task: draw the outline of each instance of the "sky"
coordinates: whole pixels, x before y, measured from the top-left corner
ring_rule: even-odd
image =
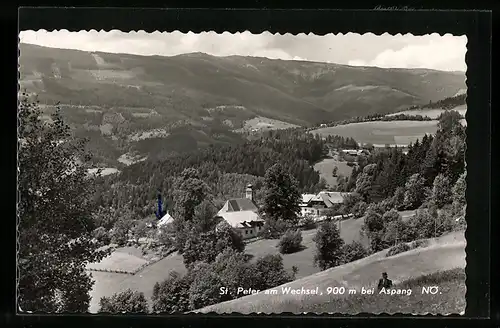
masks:
[[[135,32],[123,32],[116,30],[106,32],[88,31],[70,32],[66,30],[48,32],[44,30],[37,31],[21,31],[19,41],[48,47],[119,53],[125,53],[141,55],[156,55],[171,56],[186,53],[201,52],[217,56],[242,55],[287,60],[299,60],[334,63],[355,66],[374,66],[386,68],[423,68],[447,71],[466,71],[465,57],[467,40],[466,36],[440,35],[436,33],[423,36],[385,34],[378,36],[370,33],[362,35],[353,33],[319,36],[311,34],[300,34],[296,36],[289,34],[282,35],[269,33],[255,34],[248,32],[231,34],[227,33],[217,34],[213,32],[198,33],[164,32],[147,33],[143,31]]]

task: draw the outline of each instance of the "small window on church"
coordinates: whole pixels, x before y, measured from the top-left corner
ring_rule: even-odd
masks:
[[[245,230],[245,234],[248,234],[248,230]]]

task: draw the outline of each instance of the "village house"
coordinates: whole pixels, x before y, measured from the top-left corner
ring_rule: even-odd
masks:
[[[173,219],[171,215],[167,212],[166,212],[164,216],[158,221],[157,226],[160,227],[169,223],[173,222]]]
[[[316,194],[302,194],[302,201],[299,205],[301,209],[301,215],[304,216],[308,214],[318,218],[326,215],[329,209],[331,209],[335,204],[339,204],[343,203],[344,197],[349,193],[333,192],[323,191]]]
[[[228,200],[217,214],[217,217],[226,221],[232,227],[242,235],[243,239],[247,239],[255,237],[261,231],[265,221],[258,215],[258,207],[254,200],[255,197],[253,187],[252,185],[248,185],[246,189],[245,198],[237,198]]]
[[[352,149],[346,149],[341,151],[343,152],[343,153],[350,156],[356,157],[362,155],[362,154],[369,155],[369,151],[365,149],[358,149],[360,150]]]

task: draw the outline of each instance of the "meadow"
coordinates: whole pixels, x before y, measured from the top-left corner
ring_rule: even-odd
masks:
[[[444,112],[447,110],[437,108],[433,109],[425,108],[424,109],[412,110],[408,110],[395,113],[387,115],[388,116],[393,116],[401,114],[412,115],[416,115],[427,116],[432,119],[435,120]],[[453,110],[458,111],[461,115],[465,116],[467,111],[467,105],[461,105],[454,108],[453,109]]]
[[[293,124],[281,121],[260,116],[256,117],[245,121],[243,128],[235,130],[235,132],[249,132],[255,130],[264,131],[269,130],[280,129],[284,129],[298,127],[298,125]]]
[[[360,143],[383,144],[390,144],[407,145],[414,142],[418,139],[420,139],[426,134],[435,134],[437,130],[437,121],[375,121],[369,122],[353,123],[331,127],[322,128],[311,131],[311,133],[316,133],[322,136],[335,135],[346,137],[351,137]]]
[[[314,165],[314,169],[319,172],[321,178],[324,178],[329,186],[334,187],[338,184],[337,183],[338,177],[334,177],[332,174],[333,168],[336,167],[338,168],[337,174],[340,176],[349,177],[352,171],[352,167],[349,167],[345,161],[340,161],[334,158],[329,157],[322,160]]]
[[[429,245],[424,248],[419,248],[390,257],[386,257],[387,249],[365,258],[302,278],[276,288],[278,294],[268,294],[264,292],[217,304],[196,311],[206,313],[212,312],[221,313],[236,312],[246,314],[257,312],[267,313],[338,312],[353,314],[363,312],[382,313],[408,312],[417,313],[415,311],[437,313],[458,313],[464,310],[465,278],[455,271],[465,268],[465,240],[464,231],[459,231],[429,241]],[[412,294],[399,296],[375,295],[370,296],[360,295],[361,288],[375,288],[380,275],[384,271],[388,273],[394,284],[412,289]],[[284,294],[281,287],[290,287],[294,289],[319,289],[320,295],[292,294]],[[442,295],[421,295],[421,286],[433,286],[436,282],[441,289]],[[343,287],[347,290],[351,289],[356,290],[356,295],[351,295],[347,292],[342,295],[328,295],[327,287]],[[446,270],[449,273],[439,273]],[[409,308],[415,304],[416,308]]]

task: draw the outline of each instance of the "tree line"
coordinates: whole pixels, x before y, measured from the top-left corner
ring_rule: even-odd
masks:
[[[284,169],[291,173],[298,181],[299,189],[303,192],[315,192],[325,187],[325,182],[320,179],[319,173],[315,171],[312,165],[325,156],[327,151],[326,142],[317,136],[301,133],[297,131],[268,131],[257,139],[248,141],[242,144],[232,145],[214,145],[203,149],[170,156],[164,160],[150,160],[134,164],[124,169],[120,175],[105,177],[99,180],[98,190],[95,197],[96,206],[118,208],[129,207],[132,212],[142,216],[152,213],[157,190],[160,189],[166,198],[167,203],[171,203],[175,178],[186,168],[193,168],[198,171],[202,180],[206,182],[218,202],[224,201],[232,193],[232,197],[243,194],[247,184],[253,183],[258,195],[262,184],[261,180],[269,167],[276,163],[283,164]]]
[[[411,241],[417,238],[427,238],[439,235],[456,227],[452,219],[461,224],[464,222],[466,174],[465,165],[465,128],[461,123],[461,115],[455,111],[448,111],[440,115],[436,136],[427,135],[409,146],[406,156],[398,147],[383,149],[372,153],[367,157],[360,158],[350,177],[340,182],[342,190],[352,192],[336,210],[340,213],[352,213],[357,217],[365,217],[365,229],[370,237],[373,250],[381,250],[395,242],[394,236],[399,234],[398,241]],[[408,222],[403,222],[397,212],[402,210],[416,210],[417,215]]]

